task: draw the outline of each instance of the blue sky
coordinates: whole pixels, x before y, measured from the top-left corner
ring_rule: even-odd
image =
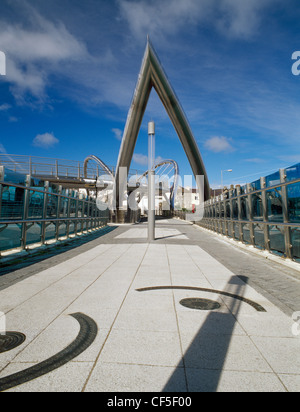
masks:
[[[224,175],[224,184],[249,182],[277,169],[300,162],[300,77],[292,74],[292,54],[300,49],[300,0],[26,0],[0,0],[0,50],[5,52],[7,60],[7,76],[0,76],[0,151],[4,153],[53,157],[83,161],[86,156],[94,153],[110,166],[116,165],[122,135],[145,48],[148,34],[186,114],[202,154],[211,185],[216,188],[221,184],[221,170],[232,169],[232,173]],[[159,99],[153,91],[147,108],[134,155],[132,168],[146,170],[147,140],[147,124],[151,119],[156,121],[156,153],[159,158],[172,158],[178,162],[182,175],[192,173],[176,133]]]

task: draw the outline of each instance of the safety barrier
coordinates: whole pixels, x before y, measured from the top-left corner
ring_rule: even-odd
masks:
[[[86,197],[74,190],[65,189],[61,186],[52,185],[48,182],[39,182],[43,187],[34,187],[34,182],[29,175],[27,177],[25,185],[9,183],[0,180],[0,252],[6,251],[17,248],[25,251],[29,245],[36,244],[43,245],[52,240],[56,241],[73,237],[95,230],[107,225],[109,218],[109,210],[102,211],[97,208],[95,199],[90,197]]]
[[[290,168],[281,170],[269,176],[261,178],[255,182],[242,186],[232,187],[221,195],[206,202],[204,206],[204,217],[198,225],[255,247],[295,260],[300,259],[300,164]]]

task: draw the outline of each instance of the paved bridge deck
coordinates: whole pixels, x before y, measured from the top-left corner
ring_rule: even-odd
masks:
[[[39,257],[0,269],[0,310],[6,314],[7,331],[22,332],[27,339],[14,349],[0,354],[0,390],[17,391],[99,391],[133,392],[146,391],[188,392],[199,391],[300,391],[300,337],[292,334],[300,329],[292,319],[292,313],[300,309],[300,273],[291,269],[229,245],[217,236],[178,220],[162,220],[157,222],[156,241],[149,244],[146,239],[147,234],[146,225],[120,226],[100,237],[93,234],[87,242],[63,248],[61,253]],[[219,304],[216,309],[204,311],[185,307],[179,302],[188,298],[207,299]]]

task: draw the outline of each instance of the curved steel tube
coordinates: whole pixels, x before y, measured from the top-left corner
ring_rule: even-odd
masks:
[[[175,198],[177,190],[178,185],[179,171],[179,167],[176,161],[172,160],[165,160],[161,162],[160,162],[154,166],[155,170],[164,165],[169,164],[173,165],[175,171],[174,174],[174,182],[171,188],[170,189],[170,203],[172,208],[174,208]],[[137,181],[137,183],[140,183],[142,179],[148,175],[148,170],[142,175],[141,175]]]
[[[87,166],[89,161],[92,160],[99,164],[104,171],[114,179],[114,176],[112,172],[108,166],[100,159],[96,156],[95,155],[91,155],[87,157],[84,162],[84,178],[87,179]]]

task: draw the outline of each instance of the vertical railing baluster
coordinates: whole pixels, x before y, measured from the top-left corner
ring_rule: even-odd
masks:
[[[253,219],[253,211],[252,192],[252,186],[249,184],[247,184],[247,206],[249,225],[249,229],[250,243],[254,248],[255,244],[254,226]]]
[[[264,226],[263,224],[264,242],[264,248],[268,251],[270,251],[270,232],[268,222],[269,221],[268,216],[268,206],[267,197],[266,182],[266,178],[262,176],[260,180],[261,184],[261,188],[262,192],[261,191],[262,199],[263,214],[263,218]]]
[[[291,259],[293,258],[293,254],[291,238],[291,229],[289,225],[288,227],[288,223],[290,223],[289,218],[288,197],[288,191],[286,186],[284,183],[286,182],[286,173],[285,169],[280,169],[280,182],[284,184],[283,185],[281,188],[282,207],[283,213],[283,221],[286,225],[287,226],[284,226],[284,230],[285,252],[287,258]]]
[[[31,175],[27,175],[26,178],[26,188],[24,188],[24,194],[23,213],[22,220],[23,220],[21,232],[21,248],[22,250],[26,250],[27,238],[27,224],[26,220],[28,219],[28,214],[30,195]]]
[[[46,225],[47,214],[48,196],[49,187],[49,183],[50,182],[46,181],[44,183],[44,194],[43,209],[42,218],[43,220],[41,230],[41,242],[43,246],[45,244],[46,234],[46,229],[47,223]]]

